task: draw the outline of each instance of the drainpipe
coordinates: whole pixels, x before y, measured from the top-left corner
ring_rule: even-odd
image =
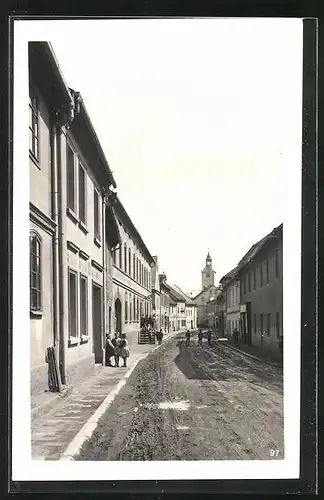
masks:
[[[56,138],[57,192],[57,208],[58,230],[58,286],[59,308],[59,318],[58,322],[59,326],[58,344],[59,348],[59,365],[62,384],[66,384],[66,357],[65,326],[64,322],[65,318],[64,314],[65,312],[65,293],[66,277],[65,272],[66,264],[65,253],[66,249],[65,234],[65,213],[63,209],[64,200],[63,196],[62,153],[61,149],[62,145],[61,139],[63,126],[67,126],[67,128],[74,118],[74,102],[71,101],[68,112],[56,127]]]
[[[106,288],[107,282],[107,273],[106,250],[106,196],[107,195],[103,194],[102,201],[102,252],[103,274],[103,290],[102,311],[103,323],[102,346],[102,364],[105,365],[105,336],[107,332],[107,306],[106,302],[107,298],[107,292]]]
[[[55,233],[52,241],[53,257],[53,344],[55,351],[56,357],[58,360],[59,348],[59,282],[58,278],[59,268],[59,260],[58,253],[59,255],[58,240],[59,225],[58,218],[58,197],[57,174],[57,160],[56,137],[56,125],[52,123],[50,134],[51,160],[51,182],[52,186],[51,195],[51,208],[52,218],[55,223]]]

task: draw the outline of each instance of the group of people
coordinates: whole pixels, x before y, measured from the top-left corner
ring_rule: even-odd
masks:
[[[113,339],[111,334],[106,334],[106,366],[112,366],[119,367],[119,363],[121,358],[123,361],[123,367],[127,367],[127,359],[129,356],[129,351],[127,338],[125,333],[121,334],[117,331]],[[114,365],[110,362],[113,357],[114,359]]]
[[[150,316],[146,316],[142,315],[140,319],[140,328],[149,327],[150,327],[153,329],[155,324],[155,320],[154,317]]]
[[[203,337],[204,335],[201,329],[199,329],[198,334],[198,345],[201,346],[202,346]],[[212,331],[209,329],[207,332],[207,341],[209,346],[211,346]],[[191,332],[188,330],[187,329],[186,336],[186,345],[189,346],[190,344],[191,336]]]

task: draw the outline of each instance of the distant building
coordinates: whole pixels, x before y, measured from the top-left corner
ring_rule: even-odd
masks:
[[[163,331],[168,333],[170,330],[170,310],[171,304],[172,299],[170,295],[170,289],[166,282],[167,278],[166,274],[164,273],[159,275],[160,285],[160,327]]]
[[[130,344],[138,342],[138,334],[140,327],[140,319],[142,315],[147,316],[152,315],[152,298],[151,294],[152,280],[152,267],[155,262],[127,212],[118,197],[113,209],[118,223],[118,228],[120,236],[120,244],[113,254],[113,305],[114,331],[118,331],[122,333],[126,333]]]
[[[226,333],[228,337],[234,336],[233,335],[234,330],[240,331],[240,281],[236,274],[234,269],[232,278],[227,281],[226,288]]]
[[[155,328],[160,331],[161,327],[161,292],[160,288],[159,269],[158,257],[153,255],[152,272],[151,270],[152,276],[151,292],[152,296],[152,314],[155,320]]]
[[[206,265],[204,269],[202,271],[202,290],[210,288],[210,287],[215,285],[215,274],[216,274],[212,267],[212,259],[210,255],[209,250],[206,259]]]
[[[209,302],[217,297],[218,293],[218,288],[214,285],[215,277],[215,272],[212,267],[212,259],[208,250],[208,253],[206,259],[206,264],[202,272],[202,290],[191,299],[196,304],[197,308],[197,325],[203,327],[203,326],[207,327],[209,323],[207,306]]]
[[[283,267],[283,242],[282,238],[283,224],[277,227],[251,248],[238,265],[239,270],[241,297],[241,331],[246,343],[255,345],[279,353],[278,340],[283,334],[283,287],[282,283]]]
[[[186,330],[192,330],[197,328],[197,307],[194,301],[186,294],[176,285],[173,285],[173,287],[178,294],[184,299],[185,309],[185,326]],[[183,326],[183,322],[182,320],[182,324]]]

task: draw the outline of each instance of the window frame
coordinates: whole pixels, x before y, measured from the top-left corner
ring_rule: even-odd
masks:
[[[131,278],[132,273],[131,264],[132,264],[131,249],[129,246],[128,251],[128,274]]]
[[[31,114],[31,121],[29,116],[29,152],[32,157],[32,159],[36,161],[38,167],[40,163],[40,129],[39,125],[40,119],[39,102],[39,98],[32,85],[30,85],[29,90],[29,110]],[[32,136],[32,140],[30,142],[30,133]],[[35,150],[35,139],[37,145]],[[37,130],[35,132],[35,124]],[[30,147],[32,142],[32,148]]]
[[[78,164],[78,217],[81,224],[86,227],[87,225],[87,173],[85,168],[80,158],[77,158]],[[84,211],[84,220],[81,216],[81,201],[82,199],[81,194],[83,191]],[[84,183],[83,188],[82,190],[81,181],[80,183],[82,176],[84,180]],[[80,175],[81,171],[83,173]]]
[[[74,218],[77,218],[77,205],[78,205],[76,184],[77,180],[76,173],[76,154],[74,149],[68,140],[67,142],[66,151],[66,199],[67,210],[71,214],[73,214]],[[73,168],[71,172],[73,172],[73,184],[70,192],[70,185],[71,181],[70,176],[70,167],[71,165],[69,161],[69,152],[71,152],[73,160],[72,164]],[[73,205],[71,202],[71,197],[73,197]]]
[[[43,241],[39,233],[34,230],[30,230],[30,244],[29,248],[30,258],[30,311],[34,314],[41,314],[43,311],[43,271],[42,261],[43,245]],[[36,291],[36,305],[33,304],[32,297],[32,291]],[[37,270],[33,270],[33,254],[37,262],[36,266]],[[36,276],[36,287],[32,286],[33,281],[32,276],[34,273]],[[35,246],[36,252],[34,255],[32,252],[32,241],[35,241]],[[37,244],[39,249],[39,254],[37,254]]]
[[[93,198],[94,219],[94,237],[95,243],[101,243],[101,235],[102,229],[101,224],[102,226],[101,215],[101,207],[100,209],[101,202],[101,198],[98,190],[95,185],[94,187],[93,185],[93,192],[94,200]],[[96,204],[95,200],[97,199],[98,201],[98,206],[96,211]],[[96,227],[96,215],[97,213],[97,217],[98,227]]]
[[[89,281],[87,276],[82,273],[80,273],[79,279],[79,283],[80,305],[80,325],[79,329],[80,337],[88,337],[89,331],[89,311],[88,313],[89,303],[88,297],[89,289]],[[85,291],[85,304],[82,303],[82,282],[86,282]],[[81,331],[83,330],[83,316],[85,310],[85,324],[86,328],[85,332]]]
[[[127,275],[127,245],[128,244],[124,243],[124,263],[123,270]]]
[[[74,269],[68,266],[68,311],[69,309],[68,316],[68,339],[80,339],[80,332],[78,318],[78,307],[79,295],[78,272]],[[75,315],[75,331],[73,335],[71,334],[72,326],[71,318],[72,314],[72,310],[70,296],[71,287],[70,278],[72,275],[75,279],[75,308],[76,306]]]
[[[267,336],[270,337],[271,331],[271,313],[267,313]]]

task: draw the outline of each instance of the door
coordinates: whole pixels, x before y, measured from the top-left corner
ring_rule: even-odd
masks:
[[[120,299],[117,298],[115,302],[115,327],[117,332],[122,333],[122,329],[121,312],[121,303]]]
[[[102,317],[102,287],[93,283],[92,290],[92,310],[93,332],[93,350],[95,357],[95,363],[103,363],[103,335],[102,328],[103,324]]]
[[[263,331],[263,314],[260,314],[260,339],[261,347],[263,347],[263,334],[264,336]]]
[[[249,303],[246,303],[247,317],[247,332],[246,341],[248,345],[251,345],[252,341],[252,336],[251,331],[252,327],[251,320],[251,302],[247,302]]]

